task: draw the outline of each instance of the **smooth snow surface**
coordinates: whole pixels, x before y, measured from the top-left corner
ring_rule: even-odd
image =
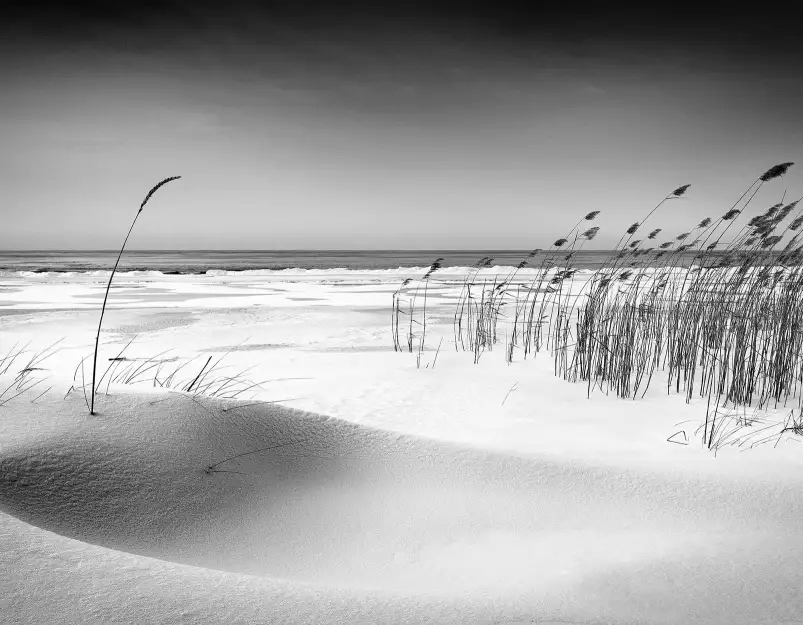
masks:
[[[694,434],[705,408],[657,389],[642,400],[623,402],[552,377],[549,355],[507,366],[501,350],[484,354],[479,364],[449,344],[451,291],[446,287],[432,295],[432,340],[418,369],[413,354],[394,354],[389,336],[389,301],[397,282],[289,283],[257,277],[143,277],[121,281],[106,319],[101,372],[131,338],[130,358],[147,358],[169,348],[178,360],[198,356],[195,372],[211,353],[263,384],[251,399],[215,399],[153,387],[150,377],[133,386],[112,385],[98,396],[98,415],[88,416],[82,390],[71,389],[79,360],[91,351],[97,299],[104,285],[97,280],[7,278],[0,293],[8,313],[0,318],[0,358],[21,341],[39,350],[63,336],[61,350],[42,364],[43,384],[0,407],[0,621],[14,623],[798,623],[803,619],[803,540],[799,528],[803,510],[802,447],[791,437],[753,449],[723,447],[715,459]],[[683,430],[689,445],[668,443],[666,437]],[[16,372],[0,377],[0,391],[10,385]],[[435,347],[445,338],[434,369]]]

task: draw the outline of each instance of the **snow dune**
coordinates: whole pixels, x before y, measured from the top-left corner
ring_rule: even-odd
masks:
[[[644,622],[793,623],[803,614],[800,532],[803,483],[791,477],[729,478],[597,466],[532,454],[507,454],[398,434],[265,403],[219,401],[176,393],[118,393],[102,398],[100,415],[87,417],[82,396],[74,392],[66,399],[32,404],[14,417],[26,422],[0,452],[0,539],[6,565],[4,612],[14,622],[421,622],[444,623]]]

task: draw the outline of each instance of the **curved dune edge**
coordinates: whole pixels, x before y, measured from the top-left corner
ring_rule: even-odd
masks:
[[[385,432],[269,404],[243,405],[173,394],[124,394],[101,398],[101,415],[88,417],[81,397],[24,407],[31,413],[3,414],[26,425],[0,451],[0,540],[11,584],[0,607],[21,622],[56,620],[71,622],[550,622],[793,622],[803,611],[797,588],[803,583],[803,544],[798,531],[803,490],[795,481],[685,479],[569,463],[547,458],[505,455]]]

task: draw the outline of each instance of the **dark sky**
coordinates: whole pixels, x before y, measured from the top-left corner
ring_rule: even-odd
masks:
[[[161,178],[179,174],[185,177],[162,190],[141,220],[130,244],[134,248],[532,248],[560,236],[585,212],[601,209],[598,248],[615,242],[623,230],[675,187],[691,182],[689,197],[651,218],[652,226],[681,231],[706,216],[721,214],[767,167],[803,157],[803,38],[796,19],[779,5],[751,6],[749,12],[642,8],[638,10],[594,9],[564,2],[537,12],[531,3],[254,3],[253,2],[23,3],[0,14],[0,248],[111,248],[117,246],[147,189]],[[800,174],[795,169],[761,191],[755,210],[803,192]]]

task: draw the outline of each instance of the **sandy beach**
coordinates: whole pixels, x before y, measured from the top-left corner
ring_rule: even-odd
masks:
[[[57,343],[35,373],[43,381],[0,407],[0,539],[7,568],[2,607],[10,622],[539,623],[793,623],[803,608],[795,590],[803,581],[803,541],[799,536],[803,462],[797,437],[782,435],[765,445],[723,445],[714,455],[697,435],[706,407],[655,387],[641,400],[620,400],[555,378],[552,360],[542,354],[507,364],[502,349],[486,352],[478,363],[454,346],[451,317],[460,282],[448,274],[430,286],[429,338],[422,358],[392,349],[389,303],[400,276],[346,271],[323,273],[171,276],[121,273],[115,281],[101,339],[99,372],[111,367],[97,399],[97,415],[89,416],[82,389],[80,360],[91,353],[105,278],[91,275],[10,275],[3,277],[0,354],[24,347],[30,355]],[[237,379],[237,387],[205,380],[217,397],[179,390],[179,381],[192,381],[210,359],[224,358],[214,376]],[[3,390],[14,381],[13,369],[0,380]],[[188,362],[167,384],[168,372]]]

